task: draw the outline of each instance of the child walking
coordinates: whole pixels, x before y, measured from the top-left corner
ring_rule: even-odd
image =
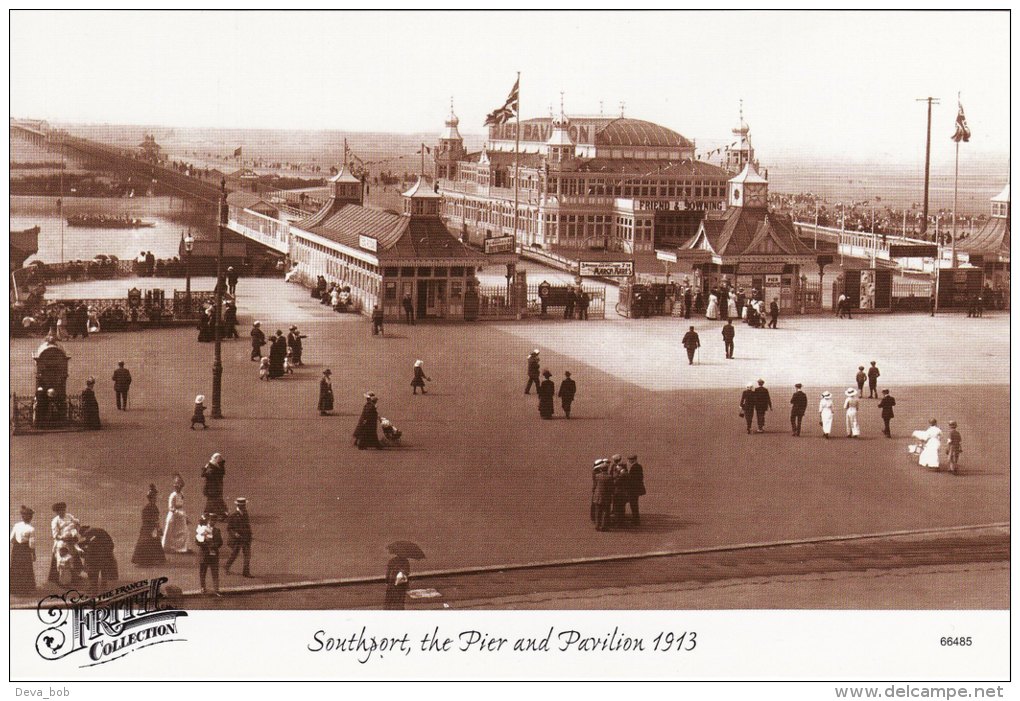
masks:
[[[268,357],[262,357],[260,362],[259,371],[259,379],[262,380],[269,381],[270,377],[269,373],[270,367],[270,361]]]
[[[425,380],[431,382],[431,379],[426,376],[423,369],[423,363],[420,359],[415,361],[413,370],[414,372],[414,376],[411,383],[413,390],[413,394],[417,394],[418,388],[421,388],[422,394],[426,394],[425,385]]]
[[[191,419],[190,429],[194,431],[196,423],[202,425],[203,429],[207,429],[204,413],[205,412],[204,401],[204,395],[197,395],[195,399],[194,413]]]
[[[949,461],[949,473],[958,474],[959,464],[959,458],[962,451],[962,437],[960,433],[957,429],[957,421],[950,421],[948,425],[950,429],[947,450]]]

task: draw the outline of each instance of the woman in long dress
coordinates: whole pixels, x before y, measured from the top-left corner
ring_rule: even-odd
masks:
[[[728,297],[727,308],[729,318],[740,318],[740,315],[738,311],[734,294],[731,292]]]
[[[65,574],[65,580],[72,582],[77,581],[77,576],[81,569],[81,562],[78,553],[77,542],[79,535],[80,522],[76,517],[66,511],[67,506],[65,502],[58,502],[53,505],[52,510],[56,514],[51,523],[51,533],[53,540],[53,546],[48,580],[54,583],[61,584],[61,574]]]
[[[331,380],[331,370],[328,368],[323,371],[323,376],[320,381],[318,409],[321,416],[327,416],[333,410],[334,404],[334,398]]]
[[[820,417],[820,424],[825,438],[828,439],[832,429],[834,410],[832,397],[830,392],[824,391],[821,396],[818,409]]]
[[[168,498],[168,510],[161,542],[162,547],[165,552],[180,553],[189,553],[189,534],[187,524],[187,514],[184,508],[183,488],[184,482],[180,474],[174,474],[173,491]]]
[[[922,448],[919,458],[919,465],[931,469],[938,470],[940,466],[940,456],[942,431],[937,425],[936,419],[930,419],[930,424],[928,429],[921,431],[913,431],[912,436],[922,443]]]
[[[287,346],[286,339],[283,335],[281,330],[277,330],[276,334],[272,340],[272,344],[270,348],[269,355],[270,366],[269,375],[271,378],[282,377],[284,373],[284,360],[286,356]]]
[[[145,567],[162,564],[166,561],[161,541],[160,517],[156,501],[158,491],[154,484],[150,484],[147,496],[147,503],[141,513],[141,523],[139,535],[131,560],[134,564]]]
[[[847,437],[850,438],[860,438],[860,428],[858,418],[858,412],[860,400],[856,389],[850,388],[845,391],[846,397],[844,403]]]
[[[21,520],[13,526],[10,536],[11,554],[9,578],[11,595],[29,595],[35,592],[34,563],[36,558],[35,543],[35,530],[31,523],[34,511],[26,506],[21,506],[20,512]]]
[[[719,318],[719,306],[718,299],[715,293],[711,293],[709,296],[709,300],[706,312],[706,318],[715,320]]]
[[[374,393],[369,392],[365,394],[366,401],[354,433],[355,445],[361,450],[372,447],[382,449],[378,436],[377,429],[379,418],[377,407],[377,398]]]

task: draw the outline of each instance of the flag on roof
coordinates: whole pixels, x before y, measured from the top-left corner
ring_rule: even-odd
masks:
[[[423,143],[422,142],[421,147],[417,153],[421,154],[424,153],[431,154],[431,148]]]
[[[958,101],[959,108],[956,120],[956,126],[955,131],[951,138],[957,143],[962,142],[969,142],[971,132],[967,124],[962,104]]]
[[[484,125],[489,126],[500,125],[505,123],[515,116],[519,107],[519,76],[503,105],[487,115]]]
[[[242,154],[242,148],[239,146],[234,150],[233,155],[235,157],[240,157]]]

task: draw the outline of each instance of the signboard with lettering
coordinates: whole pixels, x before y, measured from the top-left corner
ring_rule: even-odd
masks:
[[[514,252],[515,247],[515,237],[512,235],[508,235],[485,239],[484,242],[484,253],[488,254]]]
[[[765,285],[770,286],[777,286],[781,284],[782,276],[780,275],[769,274],[765,276]]]
[[[889,249],[890,258],[903,258],[916,257],[920,258],[937,256],[938,247],[934,244],[890,244]]]
[[[363,235],[359,235],[359,246],[364,249],[374,252],[378,251],[377,250],[377,239],[367,236]]]
[[[677,253],[659,250],[656,250],[656,258],[661,261],[668,262],[676,263],[678,259]]]
[[[521,140],[527,142],[538,142],[545,143],[549,138],[552,132],[552,125],[548,123],[521,124]],[[576,124],[572,123],[567,130],[575,144],[588,145],[593,144],[596,131],[595,125],[589,124]],[[517,125],[512,123],[489,127],[489,139],[495,141],[501,140],[506,141],[512,141],[516,139],[516,131]]]
[[[784,269],[784,263],[739,263],[737,271],[737,274],[748,275],[782,274]]]
[[[632,277],[634,274],[634,261],[579,261],[579,275],[582,277]]]

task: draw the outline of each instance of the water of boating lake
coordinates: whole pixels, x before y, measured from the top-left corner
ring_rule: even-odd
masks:
[[[189,200],[166,197],[105,198],[63,197],[63,218],[60,213],[56,197],[40,196],[11,196],[10,230],[17,231],[39,226],[38,252],[26,261],[39,260],[49,263],[61,262],[63,249],[63,260],[89,260],[100,254],[117,256],[122,259],[136,258],[140,251],[150,251],[158,258],[169,258],[178,254],[178,245],[182,235],[191,229],[193,235],[200,231],[215,235],[215,211],[200,208]],[[133,229],[68,226],[66,218],[74,215],[103,215],[115,217],[127,216],[155,224],[151,227]]]

